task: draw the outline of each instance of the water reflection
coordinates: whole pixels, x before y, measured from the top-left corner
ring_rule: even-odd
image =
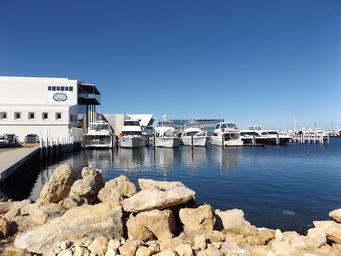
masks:
[[[215,147],[215,149],[214,149],[216,152],[213,156],[218,168],[221,171],[230,171],[235,170],[238,166],[241,158],[241,154],[243,149],[240,147],[233,147],[229,148]]]
[[[144,149],[142,148],[130,149],[121,148],[113,153],[114,157],[113,163],[115,168],[119,168],[123,170],[127,175],[130,173],[134,173],[139,171],[144,161]]]
[[[183,147],[181,151],[181,164],[193,170],[195,170],[202,166],[207,165],[208,161],[208,149],[205,147],[196,147],[192,149],[189,147]]]
[[[165,175],[172,170],[174,166],[178,164],[180,161],[180,157],[179,150],[178,148],[174,149],[168,148],[155,148],[154,155],[154,162],[155,168],[161,170],[162,174]]]

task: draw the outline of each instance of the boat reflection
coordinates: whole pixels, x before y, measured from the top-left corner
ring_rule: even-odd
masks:
[[[191,168],[191,170],[196,170],[204,165],[207,165],[208,161],[208,149],[205,147],[195,147],[192,149],[189,147],[182,147],[181,152],[181,160],[182,165],[186,167]]]
[[[216,163],[218,169],[222,171],[230,171],[235,170],[238,166],[241,158],[241,154],[242,148],[240,147],[234,147],[226,148],[218,147],[214,147],[215,153],[213,154],[213,158]]]

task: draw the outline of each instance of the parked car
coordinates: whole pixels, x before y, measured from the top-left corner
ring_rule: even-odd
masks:
[[[27,135],[26,135],[25,139],[25,143],[30,144],[40,143],[39,142],[39,136],[36,134],[29,134]]]
[[[18,137],[14,134],[6,134],[8,138],[9,144],[17,144],[18,142]]]
[[[9,143],[7,135],[0,135],[0,146],[3,147],[8,147]]]

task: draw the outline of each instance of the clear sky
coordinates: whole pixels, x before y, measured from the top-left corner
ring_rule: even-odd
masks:
[[[171,118],[223,118],[230,121],[236,121],[240,127],[255,124],[278,128],[292,128],[295,115],[298,125],[313,126],[316,120],[317,125],[330,127],[332,123],[341,127],[341,0],[226,0],[222,1],[182,0],[90,1],[0,0],[0,75],[15,76],[67,77],[97,84],[102,94],[101,112],[120,113],[154,113],[157,118],[165,114]]]

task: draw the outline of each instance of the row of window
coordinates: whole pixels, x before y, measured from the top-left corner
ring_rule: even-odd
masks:
[[[48,86],[48,91],[73,91],[73,87],[71,86]]]
[[[28,112],[28,120],[35,120],[36,118],[36,113],[34,112]],[[17,120],[21,120],[22,118],[22,113],[20,112],[14,112],[14,119]],[[43,121],[44,120],[49,120],[49,113],[47,112],[43,112],[41,117]],[[0,112],[0,120],[7,120],[7,112]],[[60,112],[56,112],[55,115],[55,120],[62,120],[62,113]]]

